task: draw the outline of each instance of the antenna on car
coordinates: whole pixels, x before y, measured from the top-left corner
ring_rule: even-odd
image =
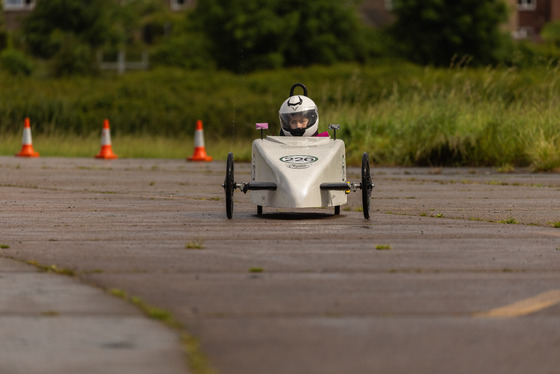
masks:
[[[333,136],[335,141],[337,139],[336,135],[336,131],[340,129],[340,125],[338,124],[329,124],[329,129],[333,130],[334,131],[334,135]]]
[[[303,89],[303,95],[307,97],[308,96],[308,92],[306,87],[302,84],[301,83],[297,83],[293,85],[290,90],[290,97],[293,96],[294,96],[294,92],[295,88],[300,87]]]

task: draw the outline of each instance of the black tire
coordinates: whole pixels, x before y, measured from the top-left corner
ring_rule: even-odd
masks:
[[[339,215],[340,213],[340,206],[335,206],[334,209],[334,213],[335,215]]]
[[[372,180],[370,172],[369,157],[367,153],[363,153],[362,159],[361,182],[362,195],[363,213],[365,219],[370,219],[370,210],[371,194],[373,187]]]
[[[233,155],[230,151],[227,156],[226,167],[226,175],[224,183],[224,187],[226,200],[226,210],[227,218],[230,219],[232,218],[234,204],[233,197],[234,192],[235,188],[234,169],[234,162]]]
[[[263,207],[259,205],[257,207],[257,213],[258,215],[262,215],[263,213]]]

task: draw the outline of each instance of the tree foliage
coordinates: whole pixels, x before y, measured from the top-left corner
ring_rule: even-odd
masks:
[[[12,48],[5,48],[0,53],[0,68],[5,71],[9,72],[11,75],[20,76],[28,76],[32,74],[33,68],[33,63],[31,59],[19,50]]]
[[[394,9],[397,19],[390,30],[401,46],[406,57],[412,61],[423,64],[448,65],[454,60],[471,59],[476,64],[486,64],[496,62],[505,39],[500,29],[501,24],[508,20],[508,7],[504,0],[479,0],[475,2],[471,0],[399,0],[394,2]]]
[[[23,24],[23,34],[31,52],[38,57],[49,58],[56,54],[64,46],[60,44],[64,39],[61,35],[67,34],[94,48],[98,47],[110,41],[115,41],[123,36],[119,34],[118,23],[113,21],[118,10],[118,4],[113,0],[97,0],[92,2],[80,0],[38,0],[35,9],[25,20]]]
[[[541,35],[544,40],[548,43],[555,47],[560,47],[560,20],[555,22],[551,22],[544,25],[541,31]]]
[[[0,2],[0,51],[7,47],[7,41],[8,43],[7,36],[8,36],[7,31],[5,27],[4,17],[3,6],[3,2]]]
[[[140,44],[140,30],[142,19],[154,12],[161,10],[164,6],[160,0],[135,0],[131,1],[99,0],[92,1],[80,0],[38,0],[34,10],[23,22],[22,34],[27,47],[34,56],[51,60],[53,72],[58,76],[64,75],[88,73],[97,70],[96,53],[102,47],[111,52],[121,49],[126,46],[132,46]]]
[[[360,22],[357,13],[355,0],[315,0],[311,1],[291,0],[207,0],[199,2],[190,19],[195,28],[207,37],[212,47],[211,52],[219,67],[239,72],[265,68],[275,68],[283,66],[305,66],[313,64],[329,64],[339,61],[354,61],[366,58],[365,28]]]

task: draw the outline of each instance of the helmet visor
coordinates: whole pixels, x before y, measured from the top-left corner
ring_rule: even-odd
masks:
[[[293,130],[302,129],[304,130],[314,125],[316,121],[317,115],[315,110],[307,110],[307,111],[292,113],[284,113],[280,115],[281,122],[282,128],[288,131]]]

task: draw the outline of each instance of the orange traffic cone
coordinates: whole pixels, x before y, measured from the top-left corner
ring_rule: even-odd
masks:
[[[119,157],[115,154],[114,154],[112,149],[110,131],[109,120],[105,118],[103,126],[101,140],[101,148],[100,153],[95,156],[95,158],[106,159],[115,159]]]
[[[202,121],[198,119],[196,126],[195,136],[194,141],[194,147],[195,147],[193,155],[186,160],[190,161],[212,161],[212,157],[207,155],[205,148],[204,142],[203,129]]]
[[[25,118],[24,125],[23,133],[22,148],[20,152],[14,156],[21,157],[39,157],[39,153],[35,152],[32,146],[32,138],[31,133],[30,122],[29,118]]]

